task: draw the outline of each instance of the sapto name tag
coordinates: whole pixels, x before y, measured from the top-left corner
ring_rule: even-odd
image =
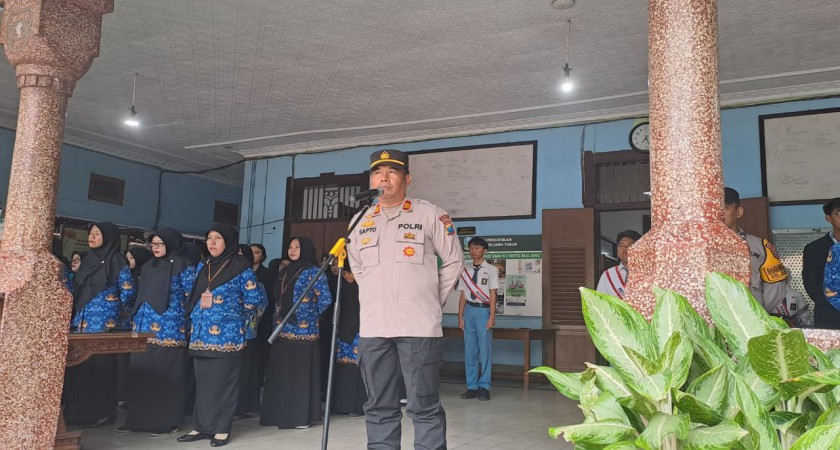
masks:
[[[376,232],[376,227],[369,227],[371,228],[366,228],[360,229],[359,234],[361,235]]]
[[[398,224],[398,229],[415,230],[422,230],[422,224]]]
[[[202,309],[206,309],[211,308],[213,299],[213,295],[211,291],[206,291],[201,294],[200,301],[200,306]]]

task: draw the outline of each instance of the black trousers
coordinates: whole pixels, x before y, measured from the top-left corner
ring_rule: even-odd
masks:
[[[444,350],[444,338],[410,337],[394,338],[361,338],[359,343],[360,367],[368,398],[364,406],[368,439],[368,449],[399,449],[401,440],[400,371],[404,379],[408,403],[405,410],[414,423],[415,449],[441,450],[446,448],[446,419],[439,393],[440,383],[439,379]]]

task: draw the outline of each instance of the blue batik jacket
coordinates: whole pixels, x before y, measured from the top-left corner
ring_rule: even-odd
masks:
[[[84,308],[75,315],[72,325],[78,327],[78,332],[90,333],[107,331],[118,327],[121,310],[131,302],[136,294],[136,288],[129,266],[125,265],[120,271],[117,283],[108,286],[86,304]]]
[[[267,307],[267,300],[264,289],[260,289],[254,270],[248,268],[224,284],[212,289],[213,298],[211,308],[203,309],[197,304],[190,314],[191,326],[189,348],[191,352],[215,352],[230,353],[242,350],[245,346],[246,330],[252,322],[254,312],[259,316]],[[196,267],[188,293],[192,290],[196,274],[202,272],[203,262]]]
[[[326,276],[322,274],[318,279],[310,292],[302,301],[296,311],[284,326],[279,334],[281,338],[292,340],[301,340],[316,341],[319,337],[319,316],[333,303]],[[296,301],[320,269],[316,267],[311,267],[301,272],[295,283],[294,290],[294,298]],[[275,326],[280,324],[282,317],[276,317]],[[281,307],[278,302],[277,308]]]
[[[161,315],[145,301],[138,309],[131,322],[132,330],[136,332],[155,332],[155,337],[149,339],[147,343],[165,347],[179,347],[187,345],[185,309],[196,274],[196,266],[189,266],[180,273],[170,278],[169,299],[167,308]]]

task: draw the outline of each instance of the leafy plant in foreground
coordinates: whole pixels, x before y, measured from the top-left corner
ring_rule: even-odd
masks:
[[[542,373],[564,396],[580,402],[584,423],[550,428],[548,433],[555,438],[561,436],[581,450],[674,449],[817,450],[837,448],[840,434],[840,349],[826,353],[807,343],[801,330],[790,329],[784,321],[768,315],[743,284],[723,274],[713,273],[706,278],[706,302],[715,327],[711,329],[682,295],[667,290],[655,289],[656,308],[650,323],[624,301],[581,287],[583,312],[587,328],[597,349],[612,366],[587,365],[588,369],[579,373],[563,373],[548,367],[537,367],[531,372]]]

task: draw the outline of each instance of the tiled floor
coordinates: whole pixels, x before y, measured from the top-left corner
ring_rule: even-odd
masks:
[[[463,384],[442,384],[442,392],[448,427],[447,436],[449,448],[461,450],[500,449],[573,449],[571,445],[562,440],[552,440],[547,433],[547,427],[581,422],[581,415],[576,404],[550,389],[534,389],[526,392],[517,387],[494,387],[492,401],[464,400],[458,398],[464,389]],[[304,450],[321,448],[322,426],[314,426],[306,430],[282,430],[259,426],[257,418],[235,421],[230,444],[224,448],[237,449],[285,449]],[[210,448],[208,440],[193,443],[176,443],[175,438],[184,432],[179,432],[169,436],[154,438],[142,433],[116,434],[113,426],[84,431],[83,446],[88,450],[119,449],[188,449]],[[364,449],[366,444],[364,417],[333,416],[330,424],[329,449]],[[413,449],[413,428],[410,419],[404,414],[402,444],[404,449]]]

